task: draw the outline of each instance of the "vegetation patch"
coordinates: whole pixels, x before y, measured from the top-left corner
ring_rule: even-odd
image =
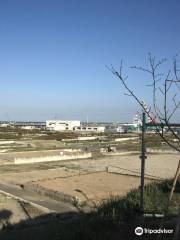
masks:
[[[69,218],[70,212],[63,216],[57,214],[55,219],[48,222],[40,227],[33,226],[33,228],[16,231],[6,231],[2,236],[6,239],[21,239],[18,237],[25,237],[26,240],[35,239],[34,236],[38,236],[38,240],[56,239],[71,240],[82,240],[86,239],[91,240],[107,240],[111,239],[115,240],[124,239],[135,239],[134,229],[138,226],[155,229],[160,228],[164,228],[175,229],[175,215],[171,215],[179,212],[177,212],[180,199],[180,181],[178,181],[169,211],[169,215],[163,220],[158,218],[142,218],[139,211],[139,201],[140,189],[131,190],[125,197],[112,197],[103,202],[98,206],[97,206],[89,213],[85,213],[81,211],[79,213],[75,213],[74,217]],[[172,184],[172,180],[167,180],[160,182],[153,182],[145,186],[145,212],[158,213],[164,213],[167,207],[168,197]],[[172,235],[168,235],[160,239],[172,239]],[[148,235],[144,235],[142,239],[152,239]]]

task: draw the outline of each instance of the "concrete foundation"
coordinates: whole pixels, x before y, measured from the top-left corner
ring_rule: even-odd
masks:
[[[48,156],[40,157],[23,157],[15,158],[14,161],[15,164],[26,164],[42,162],[43,162],[60,161],[76,159],[92,158],[92,154],[90,153],[75,153],[77,154],[63,155]]]

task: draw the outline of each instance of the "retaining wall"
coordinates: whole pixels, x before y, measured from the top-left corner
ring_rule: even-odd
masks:
[[[155,149],[151,148],[148,148],[146,149],[147,153],[161,153],[165,154],[163,153],[170,154],[179,154],[179,152],[174,150],[168,149],[157,149],[153,148]]]
[[[118,142],[125,141],[134,140],[138,140],[140,138],[138,137],[128,137],[126,138],[117,138],[114,140]]]
[[[0,141],[0,145],[9,144],[14,144],[16,142],[14,141]]]
[[[74,203],[75,198],[74,197],[64,193],[65,192],[60,192],[45,188],[41,186],[40,186],[36,183],[31,182],[33,183],[28,183],[24,185],[24,188],[29,191],[36,192],[41,195],[46,196],[57,201],[61,201],[71,203],[71,204]]]

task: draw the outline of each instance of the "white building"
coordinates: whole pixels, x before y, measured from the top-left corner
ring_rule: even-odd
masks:
[[[133,125],[134,127],[138,127],[142,125],[142,121],[140,117],[140,114],[138,113],[136,113],[133,118]]]
[[[95,132],[104,132],[105,131],[105,127],[103,126],[92,126],[88,125],[90,126],[79,126],[74,128],[75,131],[80,131]]]
[[[123,125],[122,126],[114,125],[110,125],[105,127],[105,132],[110,133],[123,133],[127,132],[127,126]]]
[[[21,129],[28,130],[32,130],[37,128],[34,126],[30,126],[26,125],[28,126],[22,126]]]
[[[46,128],[47,130],[56,131],[65,131],[69,130],[71,131],[75,130],[76,127],[80,127],[80,121],[77,121],[73,120],[75,121],[59,120],[47,120],[46,123]]]

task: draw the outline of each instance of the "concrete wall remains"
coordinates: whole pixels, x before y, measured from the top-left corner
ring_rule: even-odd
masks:
[[[75,153],[77,154],[65,155],[57,155],[51,156],[35,157],[18,157],[14,159],[14,163],[17,164],[26,164],[42,162],[60,161],[68,160],[79,159],[90,158],[92,157],[92,153]]]

